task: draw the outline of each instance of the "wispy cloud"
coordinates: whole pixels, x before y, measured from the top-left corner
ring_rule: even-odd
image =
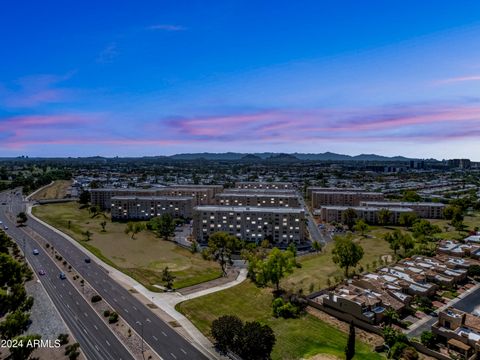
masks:
[[[164,146],[203,147],[207,149],[220,144],[231,146],[243,146],[250,149],[267,146],[282,146],[290,148],[297,148],[318,142],[334,144],[346,143],[365,144],[376,142],[386,142],[396,146],[414,141],[422,144],[464,139],[478,139],[480,135],[480,103],[467,102],[454,104],[434,103],[394,105],[359,109],[268,109],[255,111],[214,114],[207,116],[172,116],[146,120],[142,125],[130,123],[129,119],[114,113],[70,113],[50,115],[28,115],[11,117],[0,119],[1,148],[16,149],[33,146],[50,145],[97,145],[112,146],[112,149],[120,149],[123,145],[142,149],[148,146],[158,150]]]
[[[113,61],[119,54],[118,48],[116,43],[114,42],[113,42],[109,44],[101,51],[96,60],[98,63],[105,64],[112,63]]]
[[[150,30],[159,30],[172,32],[185,31],[187,30],[187,27],[181,25],[169,24],[155,24],[157,25],[152,25],[147,28]]]
[[[480,75],[472,75],[470,76],[456,77],[440,80],[435,83],[439,84],[443,84],[456,83],[463,82],[476,81],[480,81]]]
[[[3,86],[0,90],[0,103],[7,108],[33,108],[45,104],[62,102],[68,100],[71,96],[73,91],[63,87],[59,84],[71,78],[75,72],[73,71],[63,75],[43,74],[27,76],[18,79],[9,84]]]

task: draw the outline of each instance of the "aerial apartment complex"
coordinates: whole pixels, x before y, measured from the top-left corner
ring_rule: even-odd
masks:
[[[314,212],[315,215],[320,215],[321,221],[328,222],[336,222],[340,223],[344,221],[344,214],[349,209],[353,209],[357,219],[361,219],[370,224],[378,224],[378,213],[385,208],[369,206],[323,206]],[[414,211],[408,208],[397,208],[393,207],[388,209],[391,215],[388,223],[393,224],[398,224],[400,217],[403,213],[409,213]]]
[[[361,202],[366,201],[381,201],[385,198],[383,193],[369,192],[358,192],[336,191],[312,191],[311,201],[312,207],[315,209],[325,206],[359,206]]]
[[[147,220],[153,217],[168,214],[175,218],[191,218],[193,209],[193,197],[169,196],[145,196],[141,197],[129,196],[115,196],[111,198],[111,214],[112,220]]]
[[[109,188],[91,189],[90,192],[92,206],[93,205],[99,206],[102,210],[110,210],[112,206],[112,198],[116,196],[126,196],[138,198],[143,197],[190,197],[193,199],[194,205],[201,205],[214,204],[214,198],[217,193],[223,191],[223,187],[220,185],[174,185],[176,186],[143,189],[133,188]]]
[[[235,188],[240,189],[270,189],[274,190],[289,189],[294,189],[294,187],[292,183],[286,182],[236,182],[235,184]]]
[[[275,192],[267,190],[260,191],[254,190],[240,192],[236,191],[226,190],[224,192],[216,195],[217,205],[236,206],[249,206],[272,207],[300,207],[300,202],[298,197],[295,193],[280,191]]]
[[[235,236],[245,241],[259,243],[266,239],[276,246],[281,247],[285,247],[292,242],[298,245],[305,245],[306,240],[305,217],[304,209],[300,208],[278,207],[262,207],[228,206],[199,206],[194,208],[193,217],[193,234],[199,243],[206,243],[211,234],[218,231],[223,231]]]
[[[394,208],[406,208],[410,209],[415,213],[421,218],[434,219],[443,218],[443,211],[445,207],[444,203],[426,202],[399,202],[377,201],[362,201],[359,206],[374,207],[391,209]]]

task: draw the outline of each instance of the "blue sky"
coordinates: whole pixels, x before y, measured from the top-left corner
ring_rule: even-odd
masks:
[[[179,1],[81,1],[3,1],[0,6],[0,156],[88,156],[92,155],[123,156],[154,155],[201,151],[253,151],[369,153],[441,158],[466,157],[480,161],[480,3],[476,1],[302,1]]]

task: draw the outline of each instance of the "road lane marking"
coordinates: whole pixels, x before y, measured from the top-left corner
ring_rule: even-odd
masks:
[[[98,327],[95,325],[93,325],[96,330],[98,331]]]
[[[170,353],[175,360],[176,358],[176,356],[172,353]]]
[[[114,302],[118,302],[116,298],[113,299]]]
[[[186,355],[188,353],[182,348],[179,349]]]
[[[158,338],[157,337],[153,335],[154,336],[152,336],[155,341],[158,341]]]
[[[109,346],[111,346],[109,342],[107,341],[109,340],[105,340],[106,344]]]
[[[88,317],[87,313],[85,311],[84,313],[85,317]]]
[[[135,311],[138,311],[138,309],[134,306],[132,306]]]
[[[128,313],[130,312],[126,309],[123,309]]]
[[[165,332],[161,331],[164,336],[167,337],[167,334]]]

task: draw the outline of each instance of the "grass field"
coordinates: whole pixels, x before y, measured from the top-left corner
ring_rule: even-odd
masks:
[[[179,247],[172,242],[161,240],[149,231],[144,231],[136,235],[134,239],[124,233],[126,224],[113,222],[101,215],[92,219],[87,209],[80,209],[78,203],[63,203],[61,204],[51,204],[34,207],[33,214],[58,229],[69,235],[97,256],[109,264],[131,276],[153,291],[160,291],[152,285],[161,285],[161,272],[167,265],[176,277],[174,287],[181,288],[217,278],[221,276],[218,264],[214,262],[203,260],[199,254],[192,254],[189,250]],[[85,241],[86,237],[82,234],[87,230],[93,234],[90,241]],[[102,232],[100,223],[107,220],[106,232]]]
[[[333,243],[329,243],[321,254],[313,254],[300,257],[299,262],[303,265],[292,274],[282,281],[282,286],[287,289],[298,290],[302,288],[305,292],[309,293],[313,283],[313,289],[318,290],[326,287],[328,277],[333,282],[334,278],[343,275],[343,271],[333,262],[331,254],[333,247]],[[381,257],[385,255],[392,255],[393,251],[389,247],[389,243],[382,239],[382,234],[388,230],[381,228],[377,228],[368,233],[368,237],[356,236],[354,240],[364,248],[364,256],[359,265],[366,269],[368,265],[373,264],[374,260],[379,266]]]
[[[58,180],[49,186],[41,190],[32,197],[33,200],[37,200],[58,199],[62,199],[66,197],[68,187],[72,184],[72,180]]]
[[[276,341],[272,355],[272,359],[296,359],[307,358],[319,353],[334,355],[340,358],[344,358],[344,349],[348,335],[310,315],[297,319],[276,319],[271,314],[271,304],[272,298],[271,289],[266,288],[262,289],[258,288],[248,280],[241,284],[229,289],[178,304],[177,309],[187,316],[201,332],[210,337],[210,326],[212,321],[221,315],[235,314],[245,321],[257,320],[272,327],[275,333]],[[380,355],[372,352],[367,345],[357,341],[356,347],[357,353],[355,359],[382,359]]]

